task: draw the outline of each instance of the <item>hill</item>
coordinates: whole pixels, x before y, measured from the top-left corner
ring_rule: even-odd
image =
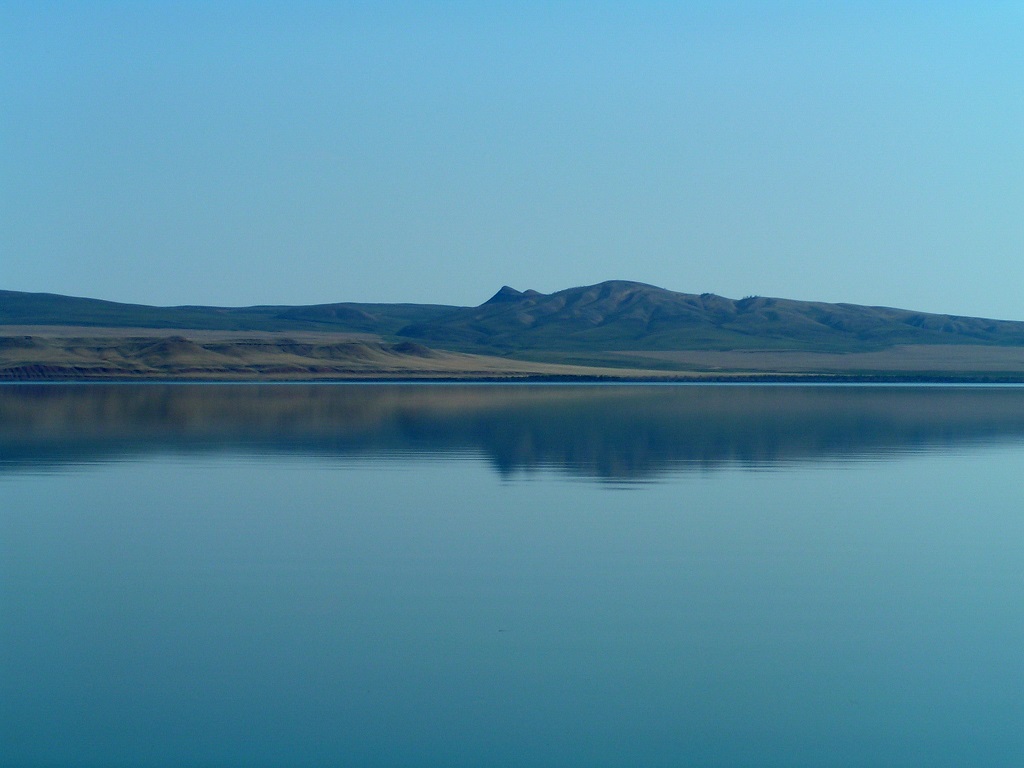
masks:
[[[1024,345],[1024,323],[914,312],[898,309],[756,297],[734,300],[711,294],[683,294],[636,282],[613,281],[546,294],[533,291],[520,292],[506,286],[480,307],[460,309],[401,329],[399,335],[441,346],[471,349],[483,347],[507,353],[535,350],[589,351],[630,350],[666,351],[685,349],[787,349],[813,351],[862,351],[906,344],[951,344]]]
[[[154,307],[56,295],[0,291],[0,378],[179,377],[259,378],[401,376],[477,377],[514,375],[607,376],[648,377],[653,375],[744,376],[821,376],[858,379],[1024,381],[1024,323],[918,312],[900,309],[758,297],[735,300],[711,294],[685,294],[635,282],[611,281],[547,294],[504,287],[480,306],[348,303],[295,306],[211,307],[203,306]]]
[[[411,323],[422,323],[450,313],[457,308],[443,305],[348,303],[300,306],[266,306],[234,307],[190,306],[157,307],[43,293],[31,293],[0,290],[0,325],[101,327],[108,328],[145,328],[242,331],[269,331],[322,330],[390,334]]]
[[[623,376],[622,369],[585,368],[429,349],[413,341],[387,342],[355,334],[308,332],[289,333],[70,328],[24,328],[29,334],[0,334],[0,381],[107,380],[151,380],[184,379],[196,380],[449,379],[577,378]]]

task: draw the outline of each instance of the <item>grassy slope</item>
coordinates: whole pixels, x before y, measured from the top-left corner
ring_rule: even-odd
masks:
[[[678,373],[709,374],[824,374],[844,376],[894,376],[1024,378],[1024,323],[919,313],[897,309],[752,297],[737,301],[709,294],[683,294],[637,283],[615,281],[548,294],[504,288],[480,307],[464,308],[439,305],[342,303],[310,306],[208,307],[152,307],[53,295],[0,291],[0,376],[9,378],[114,376],[277,377],[548,375],[591,374],[564,366],[601,367],[620,377]],[[25,325],[59,326],[45,331]]]
[[[547,360],[530,361],[429,349],[413,342],[390,342],[365,336],[302,332],[284,333],[70,328],[9,328],[10,335],[0,335],[0,380],[91,379],[164,379],[168,378],[231,379],[462,378],[577,377],[626,378],[743,378],[753,376],[822,376],[840,378],[1024,381],[1024,347],[918,345],[858,353],[835,354],[798,351],[733,350],[729,351],[622,352],[588,356],[552,352]]]
[[[478,355],[432,350],[410,341],[392,342],[333,334],[299,334],[199,331],[157,331],[140,329],[135,332],[84,328],[39,329],[10,327],[28,333],[0,335],[0,380],[95,379],[163,379],[167,378],[224,379],[336,379],[377,377],[446,378],[518,378],[526,376],[622,376],[623,369],[588,369],[538,362],[526,362]]]

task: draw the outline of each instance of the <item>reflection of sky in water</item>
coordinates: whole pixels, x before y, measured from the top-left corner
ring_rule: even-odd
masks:
[[[251,765],[1017,765],[1024,752],[1020,605],[1024,596],[1023,448],[994,446],[959,456],[934,451],[900,460],[755,473],[728,467],[714,473],[683,473],[622,495],[559,473],[539,472],[534,483],[505,483],[479,456],[421,461],[416,454],[339,463],[301,455],[271,459],[214,454],[104,464],[87,473],[11,474],[0,484],[0,597],[6,618],[0,624],[0,739],[12,764]]]
[[[877,460],[908,452],[964,450],[977,445],[1024,441],[1024,387],[621,386],[567,386],[177,385],[117,386],[0,386],[0,470],[56,471],[75,465],[158,456],[222,453],[255,456],[318,456],[337,459],[430,457],[483,456],[504,477],[530,476],[531,471],[553,469],[576,476],[618,481],[658,480],[667,472],[739,467],[758,469],[808,463]]]

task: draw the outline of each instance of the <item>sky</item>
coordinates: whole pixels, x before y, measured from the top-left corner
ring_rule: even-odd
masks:
[[[151,304],[305,304],[344,301],[480,304],[504,285],[546,292],[613,279],[636,280],[687,293],[711,292],[734,298],[755,295],[900,307],[1024,321],[1024,2],[723,2],[194,2],[0,1],[0,287]]]

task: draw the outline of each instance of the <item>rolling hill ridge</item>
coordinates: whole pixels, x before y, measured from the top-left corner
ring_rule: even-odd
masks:
[[[834,353],[877,350],[902,345],[975,345],[1024,346],[1024,323],[840,303],[825,303],[753,296],[735,300],[708,293],[688,294],[630,281],[612,281],[545,294],[504,287],[476,308],[423,304],[340,303],[303,306],[208,307],[204,306],[156,307],[47,294],[0,291],[0,325],[178,329],[269,332],[302,331],[369,334],[390,342],[409,340],[434,348],[477,353],[550,357],[559,352],[600,354],[615,351],[734,350],[790,350]]]
[[[792,349],[830,351],[877,349],[900,344],[975,344],[1024,345],[1024,323],[915,312],[909,310],[758,297],[735,300],[711,294],[683,294],[636,282],[613,281],[544,295],[534,291],[520,292],[506,286],[480,307],[460,309],[398,330],[400,335],[435,344],[471,348],[482,346],[509,352],[554,349],[585,351],[620,349],[647,350],[700,349]]]
[[[200,306],[158,307],[44,293],[32,293],[0,290],[0,325],[104,327],[109,328],[146,328],[237,331],[264,331],[329,330],[391,334],[410,323],[426,321],[458,309],[447,305],[343,303],[321,305],[228,307]]]

